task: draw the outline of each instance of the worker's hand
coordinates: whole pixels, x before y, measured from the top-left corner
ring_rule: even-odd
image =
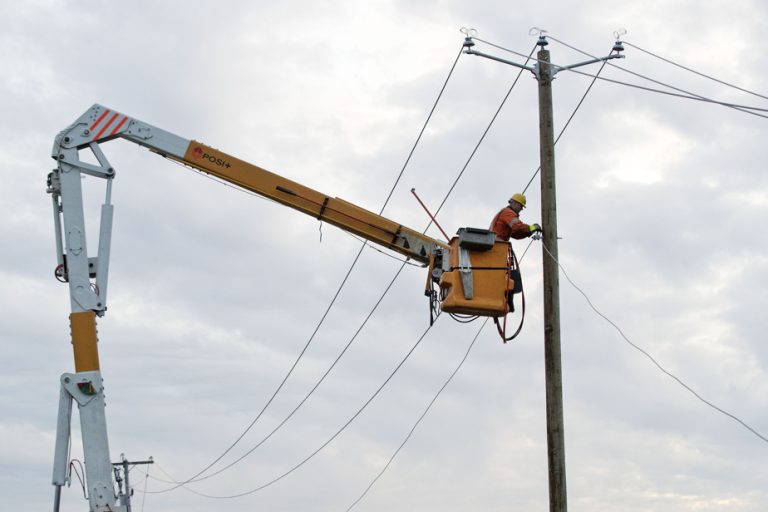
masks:
[[[530,229],[531,233],[535,233],[537,232],[541,233],[542,231],[542,229],[540,225],[536,223],[530,225]]]

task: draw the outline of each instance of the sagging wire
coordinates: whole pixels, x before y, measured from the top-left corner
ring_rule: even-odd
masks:
[[[148,484],[150,467],[148,467],[146,473],[145,472],[144,486],[142,499],[141,506],[141,512],[143,512],[147,494],[146,492]],[[139,466],[135,466],[133,467],[137,467]]]
[[[449,313],[452,319],[460,323],[466,324],[471,323],[478,319],[480,317],[476,315],[464,315],[456,313]]]
[[[764,118],[768,118],[768,116],[755,111],[768,111],[768,109],[736,104],[715,100],[691,93],[632,71],[612,63],[608,64],[638,77],[658,84],[671,89],[682,91],[682,93],[675,93],[620,81],[603,77],[599,77],[600,80],[629,87],[665,95],[720,105],[742,111],[749,114]],[[479,38],[475,38],[476,40],[515,55],[525,57],[525,54],[516,51]],[[588,53],[570,46],[547,33],[547,38],[571,48],[583,54],[594,58],[594,56]],[[594,75],[574,69],[567,69],[567,71],[587,77],[596,77]],[[562,67],[555,64],[551,63],[549,64],[554,67]],[[531,59],[538,62],[538,59]]]
[[[228,448],[211,463],[191,477],[181,481],[166,482],[176,484],[169,488],[157,491],[146,491],[150,493],[158,494],[172,491],[188,484],[209,478],[207,477],[200,477],[210,469],[232,450],[246,435],[263,415],[281,390],[305,353],[322,325],[339,295],[361,255],[364,249],[366,244],[363,244],[360,248],[345,276],[309,339],[292,365],[288,372],[281,381],[266,403],[248,426]]]
[[[737,422],[761,440],[768,443],[768,438],[760,433],[741,419],[733,414],[726,411],[709,401],[705,399],[698,393],[678,377],[665,368],[648,352],[633,342],[627,337],[619,326],[596,308],[586,293],[574,283],[562,265],[551,253],[544,243],[542,243],[543,249],[558,266],[563,275],[568,281],[585,299],[590,308],[599,316],[612,326],[630,346],[645,356],[663,373],[671,378],[701,402],[718,412]]]
[[[768,96],[754,92],[725,81],[716,78],[683,65],[645,49],[624,40],[623,41],[624,44],[646,54],[672,65],[700,76],[743,92],[760,98],[768,100]]]
[[[518,72],[514,80],[478,141],[446,194],[444,198],[436,210],[432,218],[436,218],[438,214],[444,206],[461,178],[471,162],[497,118],[519,80],[524,70],[521,68]],[[461,323],[468,323],[474,320],[455,316],[455,314],[451,314],[452,318]],[[535,51],[537,45],[534,45],[530,53],[526,58],[526,64]],[[430,318],[431,322],[437,317],[433,315],[433,305],[430,310]],[[425,231],[435,222],[430,220]],[[432,296],[430,302],[434,302]]]
[[[452,193],[459,180],[460,180],[494,123],[519,80],[524,70],[521,68],[518,73],[509,89],[506,93],[488,125],[482,134],[464,165],[450,187],[443,200],[435,211],[434,215],[435,219]],[[526,64],[530,59],[536,49],[536,44],[527,57]],[[431,226],[432,222],[427,225],[427,229]]]
[[[357,330],[330,366],[305,396],[283,420],[268,434],[255,445],[237,459],[225,466],[205,476],[195,479],[194,482],[199,482],[213,477],[224,472],[244,459],[256,450],[275,434],[278,430],[284,426],[304,404],[317,389],[330,373],[356,339],[375,312],[405,267],[404,263],[397,271],[380,297]],[[167,483],[177,483],[177,482],[158,479]],[[157,492],[168,492],[166,490]]]
[[[200,480],[198,478],[216,464],[234,448],[252,428],[265,412],[294,370],[308,348],[330,311],[358,261],[365,247],[370,245],[365,241],[361,246],[350,267],[327,308],[304,347],[288,372],[265,405],[250,424],[226,450],[207,466],[190,478],[183,481],[174,481],[175,486],[158,492],[169,492],[187,484]],[[427,126],[431,119],[453,73],[457,63],[463,51],[463,44],[462,44],[438,95],[420,132],[384,203],[378,214],[382,214],[391,198],[393,193],[404,173]],[[263,199],[268,199],[241,188],[235,187],[225,182],[219,182],[236,189]],[[198,173],[215,181],[219,181],[205,173],[199,172]],[[197,172],[197,169],[172,160],[180,165],[191,168]]]
[[[362,493],[346,510],[346,512],[350,511],[361,501],[389,467],[408,441],[409,441],[417,428],[428,413],[439,397],[456,375],[466,361],[479,336],[487,324],[488,319],[487,316],[485,320],[478,330],[468,347],[462,359],[434,396],[401,443],[378,474],[374,478]]]
[[[399,258],[372,245],[367,244],[367,248],[371,249],[399,262],[412,266],[420,268],[424,268],[423,264],[413,262],[409,259],[403,259]],[[352,233],[347,231],[341,230],[342,232],[355,239],[362,243],[365,243],[365,240],[357,236]]]
[[[501,325],[497,316],[493,318],[499,334],[504,344],[516,338],[521,331],[524,323],[526,306],[524,289],[522,285],[522,281],[521,274],[519,270],[519,264],[514,251],[510,243],[509,247],[507,261],[507,280],[506,284],[508,304],[510,311],[514,311],[513,300],[515,294],[514,292],[519,283],[521,298],[521,317],[520,322],[515,332],[509,337],[506,336],[506,323],[508,315],[504,315],[503,325]],[[509,284],[514,279],[514,288],[510,291]]]
[[[85,471],[83,465],[81,461],[77,459],[71,459],[69,466],[70,477],[69,482],[71,486],[71,474],[74,472],[78,479],[80,483],[83,493],[84,499],[88,500],[85,484]],[[80,470],[78,472],[77,465],[74,464],[76,463],[80,466]]]
[[[768,118],[768,115],[761,114],[758,112],[768,112],[768,108],[763,108],[731,103],[712,99],[671,85],[630,70],[626,68],[610,62],[609,65],[627,73],[650,82],[667,88],[677,92],[666,91],[629,83],[617,80],[601,77],[599,79],[605,81],[646,91],[676,97],[720,105],[729,108],[760,117]],[[548,38],[584,55],[592,57],[592,55],[552,36],[548,34]],[[567,70],[580,75],[591,77],[595,75],[572,69]]]
[[[554,141],[553,146],[557,144],[561,137],[572,121],[588,95],[600,74],[608,62],[607,60],[603,61],[597,73],[592,80],[579,101],[566,122],[561,129]],[[524,188],[522,193],[524,194],[528,189],[541,169],[540,164]]]
[[[300,462],[280,475],[261,485],[250,490],[235,494],[229,495],[221,495],[217,496],[204,493],[185,487],[186,490],[199,496],[214,499],[231,499],[253,494],[268,487],[281,480],[295,471],[305,464],[332,442],[357,418],[378,395],[396,374],[405,362],[422,342],[432,327],[430,324],[386,379],[366,402],[353,414],[351,418],[326,441],[318,448],[311,453]],[[156,493],[160,491],[147,491],[147,493]]]

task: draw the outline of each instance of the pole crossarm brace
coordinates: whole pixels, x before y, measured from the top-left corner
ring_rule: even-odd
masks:
[[[512,61],[505,59],[481,52],[467,48],[464,53],[471,55],[475,55],[499,62],[523,69],[530,71],[538,76],[538,72],[535,66],[528,66]]]
[[[528,66],[509,60],[482,52],[473,49],[475,43],[472,37],[468,35],[464,42],[464,53],[478,56],[530,71],[535,75],[537,79],[541,79],[541,67],[539,62],[532,66]],[[561,66],[554,64],[548,62],[550,78],[553,78],[559,71],[570,70],[587,65],[619,58],[625,58],[625,54],[621,53],[624,49],[621,41],[617,40],[614,44],[612,51],[608,56],[595,58],[585,61],[565,66]],[[549,44],[545,36],[540,36],[537,45],[543,47]]]

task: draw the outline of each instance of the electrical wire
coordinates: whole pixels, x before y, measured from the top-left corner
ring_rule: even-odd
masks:
[[[301,461],[285,472],[269,481],[261,485],[250,490],[230,495],[212,495],[204,493],[185,487],[186,490],[199,496],[214,499],[231,499],[253,494],[268,487],[281,480],[295,471],[305,464],[320,452],[341,434],[367,407],[378,395],[392,379],[415,350],[421,343],[433,326],[430,324],[382,384],[377,389],[369,399],[357,410],[344,425],[340,428],[325,442]],[[156,493],[164,491],[147,491],[148,494]]]
[[[141,512],[143,512],[147,494],[146,492],[149,478],[149,474],[150,468],[148,467],[146,472],[145,474],[144,487],[141,505]]]
[[[700,76],[743,92],[760,98],[768,100],[768,96],[754,92],[736,85],[716,78],[683,65],[645,49],[640,47],[625,40],[622,40],[623,44],[651,56],[670,64]]]
[[[162,491],[167,492],[197,480],[202,474],[206,472],[230,452],[243,438],[263,415],[276,396],[283,387],[305,353],[320,328],[321,327],[347,281],[352,271],[356,265],[365,247],[369,245],[366,240],[362,245],[341,283],[309,339],[289,370],[267,402],[248,426],[228,448],[212,462],[205,467],[190,478],[180,482],[176,482],[174,487]],[[425,122],[415,142],[410,151],[408,156],[395,181],[379,213],[383,212],[391,198],[394,191],[403,175],[406,168],[411,159],[420,140],[439,102],[454,71],[463,49],[463,44],[455,59]],[[220,182],[242,192],[261,197],[247,190],[233,186],[225,182]],[[212,179],[214,179],[205,173],[201,174]],[[233,463],[227,466],[227,468],[232,467]],[[180,163],[178,164],[186,167],[190,167]],[[401,267],[397,276],[403,268]],[[387,288],[388,291],[392,283]]]
[[[757,431],[745,422],[733,414],[726,411],[709,401],[705,399],[679,378],[664,368],[651,354],[634,343],[626,336],[619,326],[597,309],[584,291],[574,283],[559,261],[554,257],[544,243],[542,243],[543,249],[558,266],[563,274],[571,285],[583,296],[592,310],[612,326],[613,326],[623,339],[632,347],[648,358],[660,371],[675,381],[700,401],[711,408],[737,422],[761,440],[768,443],[768,438]]]
[[[401,362],[390,376],[385,382],[377,391],[351,419],[330,439],[326,443],[297,465],[287,472],[276,478],[264,485],[252,490],[247,492],[229,496],[223,496],[219,497],[208,495],[203,494],[198,492],[191,489],[186,489],[189,491],[202,496],[213,498],[232,498],[247,495],[262,489],[283,478],[297,469],[326,446],[348,426],[362,411],[378,394],[386,383],[391,379],[395,372],[399,369],[415,348],[415,345],[411,350]],[[500,111],[518,80],[520,76],[519,73],[512,86],[505,97],[500,106],[489,125],[486,129],[478,143],[458,176],[451,187],[443,200],[439,209],[443,206],[450,195],[454,189],[460,178],[466,169],[480,145],[483,141],[493,123],[498,115]],[[159,492],[166,492],[174,489],[186,483],[189,483],[194,480],[189,480],[191,481],[184,482],[177,486],[172,488],[160,491],[147,491],[150,492],[156,493]],[[426,333],[429,329],[428,328],[416,344],[418,344],[423,338]],[[440,94],[442,93],[445,88],[444,86]],[[535,46],[531,53],[532,54],[535,49]],[[427,228],[431,225],[431,221]],[[238,461],[243,459],[241,457]],[[367,242],[363,246],[367,245]],[[306,398],[310,397],[308,395]],[[232,465],[227,467],[231,467]],[[450,79],[450,73],[449,76]],[[402,170],[401,173],[402,176]]]
[[[563,134],[568,127],[585,100],[603,69],[606,65],[608,61],[603,61],[597,73],[589,85],[566,122],[562,128],[554,141],[553,146],[557,144]],[[535,178],[541,170],[540,164],[521,193],[525,194]]]
[[[396,457],[410,439],[418,426],[423,420],[444,390],[453,379],[466,361],[479,336],[485,327],[488,321],[488,316],[481,325],[468,347],[463,357],[456,367],[436,393],[401,443],[378,474],[374,478],[362,493],[345,511],[348,512],[354,508],[367,494],[384,473],[390,466]]]
[[[412,427],[407,435],[399,446],[391,456],[386,464],[361,494],[345,511],[348,512],[358,504],[362,500],[390,466],[395,458],[410,439],[416,429],[430,410],[440,395],[462,367],[475,343],[480,334],[488,322],[487,316],[469,346],[464,356],[455,369],[435,395]],[[523,261],[534,240],[531,239],[519,260],[519,264]]]
[[[759,111],[768,111],[768,109],[736,104],[715,100],[694,94],[664,83],[655,80],[612,63],[608,64],[621,70],[671,89],[682,91],[682,93],[675,93],[652,88],[603,77],[598,78],[601,80],[642,90],[681,98],[715,104],[742,111],[746,113],[760,117],[768,118],[768,116],[759,113]],[[476,37],[475,40],[509,53],[526,58],[526,55],[522,53]],[[592,58],[597,58],[588,53],[570,46],[547,33],[547,38],[564,45]],[[589,77],[594,77],[594,75],[573,69],[565,69],[568,71],[577,74]],[[554,67],[564,68],[565,67],[550,63]],[[537,59],[530,59],[539,62],[541,62]]]
[[[520,69],[508,91],[507,91],[500,104],[480,138],[457,176],[439,206],[432,217],[436,218],[450,196],[458,182],[461,178],[490,130],[514,88],[522,75],[523,69]],[[535,51],[536,46],[534,46],[528,57],[529,60]],[[434,222],[430,221],[428,228]]]
[[[273,393],[257,415],[246,428],[228,448],[204,468],[191,477],[182,481],[175,481],[175,486],[155,493],[164,492],[168,492],[176,489],[189,483],[204,479],[199,477],[209,470],[232,450],[245,436],[262,416],[273,401],[297,366],[322,325],[347,281],[352,271],[365,248],[365,243],[359,250],[332,299],[310,337],[289,370]]]
[[[768,109],[748,106],[725,102],[708,98],[703,96],[695,95],[684,93],[676,93],[630,83],[618,80],[603,77],[599,77],[600,80],[611,83],[654,93],[685,99],[718,105],[734,109],[755,116],[768,119],[768,115],[759,113],[759,111],[768,112]],[[594,75],[573,69],[567,71],[587,77],[594,77]]]
[[[268,434],[241,456],[225,466],[213,472],[192,481],[195,482],[206,480],[219,474],[234,466],[252,453],[262,445],[287,423],[311,396],[330,373],[358,336],[375,312],[405,267],[405,263],[403,263],[391,280],[373,307],[357,330],[330,366],[305,396],[281,422]],[[166,483],[179,483],[174,481],[166,481]],[[167,489],[162,492],[166,492],[173,489]]]
[[[378,248],[372,245],[368,244],[367,247],[388,257],[395,260],[408,265],[421,268],[425,268],[425,265],[413,262],[408,259],[402,259]],[[345,230],[341,230],[342,232],[355,239],[362,243],[366,242],[365,240]]]
[[[77,459],[72,459],[69,464],[70,476],[70,483],[71,481],[71,475],[73,471],[78,479],[80,483],[83,493],[84,499],[88,499],[86,490],[85,485],[85,471],[82,462]],[[76,463],[80,466],[80,470],[78,472],[77,466],[74,464]]]
[[[601,77],[600,79],[606,81],[647,91],[677,97],[716,104],[737,110],[746,113],[760,117],[768,117],[757,112],[768,112],[768,109],[737,104],[714,100],[668,84],[633,71],[613,63],[609,63],[610,66],[630,74],[637,77],[676,91],[677,93],[655,89],[638,85]],[[590,54],[552,36],[548,34],[548,38],[584,55],[596,58]],[[572,69],[567,70],[585,76],[593,76],[586,73]]]
[[[402,176],[414,153],[438,104],[455,69],[457,63],[463,52],[463,43],[451,67],[447,77],[429,114],[400,172],[381,209],[378,215],[381,215],[391,198],[394,191]]]

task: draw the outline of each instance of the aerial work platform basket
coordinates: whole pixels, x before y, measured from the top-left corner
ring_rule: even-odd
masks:
[[[460,228],[457,235],[450,240],[450,254],[442,264],[442,274],[439,282],[441,305],[441,310],[448,313],[480,316],[501,317],[509,312],[509,295],[515,292],[515,279],[511,272],[510,243],[496,240],[495,232],[474,228]]]

